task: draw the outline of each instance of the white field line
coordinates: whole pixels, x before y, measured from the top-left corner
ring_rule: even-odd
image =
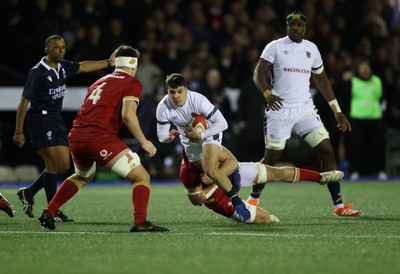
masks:
[[[316,237],[321,238],[343,238],[362,239],[360,238],[369,239],[400,239],[400,235],[345,235],[327,234],[323,235],[305,234],[292,234],[270,233],[257,233],[235,232],[205,232],[200,235],[213,236],[232,236],[255,237],[284,238],[312,238]],[[47,231],[0,231],[0,235],[14,234],[37,234],[60,235],[112,235],[120,234],[147,235],[179,236],[183,236],[198,235],[200,233],[177,233],[173,232],[157,233],[135,233],[115,231],[105,232],[73,232]]]

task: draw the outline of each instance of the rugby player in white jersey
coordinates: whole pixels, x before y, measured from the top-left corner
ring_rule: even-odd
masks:
[[[316,86],[330,106],[338,123],[337,127],[341,132],[351,131],[351,126],[346,116],[342,113],[330,83],[324,70],[322,58],[316,44],[303,38],[306,31],[307,18],[300,12],[292,12],[287,17],[287,36],[273,41],[267,44],[262,53],[253,75],[253,79],[258,89],[262,92],[266,102],[264,131],[265,137],[265,153],[261,162],[270,165],[274,165],[282,155],[286,141],[290,138],[292,129],[311,146],[321,161],[322,171],[337,170],[337,165],[333,149],[329,138],[329,134],[322,123],[312,99],[310,91],[310,79],[312,75]],[[327,184],[334,204],[334,216],[359,216],[360,211],[351,209],[352,205],[343,203],[339,182]],[[264,185],[256,185],[252,190],[247,202],[258,205],[258,199]]]
[[[222,139],[223,131],[227,129],[228,125],[226,120],[221,113],[206,97],[199,93],[191,91],[187,89],[187,80],[180,74],[174,73],[166,76],[166,85],[168,94],[159,102],[156,112],[157,124],[157,132],[158,138],[161,143],[167,143],[172,142],[178,135],[190,162],[205,172],[208,176],[214,180],[217,184],[231,200],[242,222],[248,221],[251,216],[242,199],[238,198],[237,191],[229,179],[227,175],[233,173],[238,169],[238,165],[237,161],[228,161],[219,165],[220,154],[222,147]],[[200,133],[194,131],[190,124],[195,115],[200,115],[205,116],[209,124],[208,128]],[[177,129],[171,128],[171,124],[175,125]]]

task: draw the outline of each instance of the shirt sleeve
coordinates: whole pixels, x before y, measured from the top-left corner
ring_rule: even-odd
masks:
[[[157,127],[157,134],[158,138],[161,143],[169,143],[172,141],[169,137],[170,128],[171,126],[170,122],[166,116],[165,113],[163,105],[162,105],[164,101],[163,99],[157,107],[156,111]]]
[[[132,100],[136,101],[139,106],[141,96],[142,94],[143,87],[141,83],[138,81],[134,82],[133,80],[125,90],[124,92],[122,101],[131,100]]]
[[[38,89],[39,84],[39,80],[36,72],[33,68],[32,70],[30,70],[27,76],[27,80],[26,80],[22,95],[27,98],[30,99],[34,98],[35,94],[35,93]]]
[[[228,128],[228,124],[226,120],[220,111],[216,108],[214,108],[214,110],[206,116],[206,118],[209,122],[209,126],[206,130],[201,133],[202,139],[212,136],[221,132],[222,132]]]
[[[315,55],[314,61],[312,65],[312,73],[317,74],[318,74],[322,73],[324,69],[323,65],[323,61],[320,53],[316,45],[314,43],[314,57]]]
[[[260,57],[260,59],[263,59],[271,63],[272,64],[274,63],[276,54],[276,42],[274,41],[268,44],[267,44],[262,53]]]
[[[62,66],[65,71],[66,76],[69,77],[76,74],[78,71],[80,67],[80,63],[78,62],[74,62],[66,60],[63,60],[62,62]]]

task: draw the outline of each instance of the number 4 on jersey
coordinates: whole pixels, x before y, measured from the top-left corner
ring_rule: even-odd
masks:
[[[92,100],[93,101],[92,103],[94,104],[98,103],[96,102],[101,99],[101,94],[103,91],[102,87],[108,83],[104,82],[102,84],[97,87],[97,88],[93,90],[93,92],[89,95],[88,100]]]

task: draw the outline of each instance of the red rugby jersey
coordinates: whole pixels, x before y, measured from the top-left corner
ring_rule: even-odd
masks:
[[[70,133],[70,137],[77,141],[84,141],[90,138],[99,138],[117,134],[123,124],[121,114],[122,104],[124,100],[135,100],[139,103],[143,88],[141,83],[135,78],[127,74],[120,70],[118,70],[101,78],[89,87],[85,100],[73,123],[73,126]]]

